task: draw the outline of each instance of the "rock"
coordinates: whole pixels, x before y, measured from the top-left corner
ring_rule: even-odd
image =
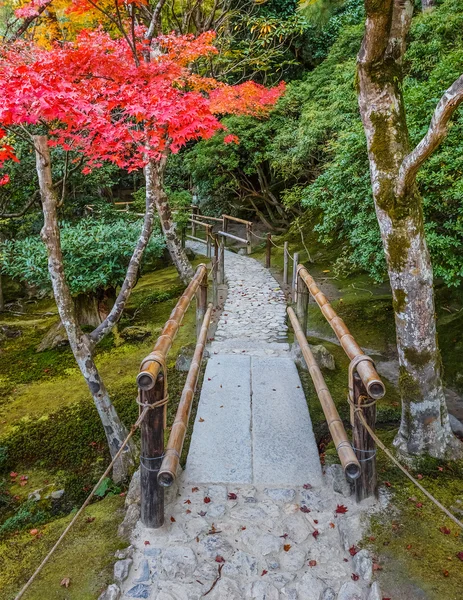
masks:
[[[335,370],[336,367],[333,355],[322,345],[318,345],[312,346],[311,344],[310,348],[318,365],[322,369]],[[303,356],[302,352],[298,343],[294,342],[291,346],[291,357],[298,366],[305,370],[308,370],[307,365]]]
[[[194,348],[191,346],[183,346],[180,350],[176,360],[175,369],[182,372],[188,372],[191,366],[193,356],[194,352]]]
[[[335,591],[331,588],[326,588],[323,592],[320,598],[320,600],[335,600],[336,596],[336,595]]]
[[[7,339],[13,339],[21,336],[22,334],[22,330],[14,328],[10,326],[5,325],[1,325],[3,326],[0,326],[0,341],[3,341]]]
[[[351,496],[353,492],[353,487],[349,481],[347,480],[342,467],[340,464],[334,464],[327,467],[326,470],[327,477],[331,480],[331,483],[334,491],[341,494],[345,497]]]
[[[283,546],[284,544],[283,538],[281,538],[271,534],[264,534],[258,538],[256,545],[256,549],[259,554],[265,556],[272,554],[277,554]]]
[[[126,341],[132,342],[135,341],[142,341],[147,338],[151,336],[152,334],[151,330],[145,327],[135,326],[130,326],[125,328],[120,332],[120,336]]]
[[[261,581],[256,581],[247,586],[246,593],[245,597],[251,600],[279,600],[279,593],[277,589],[271,584],[267,582]]]
[[[119,587],[115,584],[112,584],[108,586],[108,588],[99,596],[98,600],[119,600],[121,596],[121,592]]]
[[[140,468],[136,471],[135,471],[130,482],[129,488],[125,500],[125,507],[128,508],[131,504],[136,504],[140,505],[140,496],[141,492],[140,481]]]
[[[296,493],[294,489],[281,489],[279,488],[275,489],[269,488],[271,489],[265,489],[265,493],[274,501],[278,503],[288,503],[293,501],[295,497]]]
[[[131,598],[144,599],[148,599],[150,595],[150,586],[143,584],[138,584],[130,588],[126,593],[126,595]]]
[[[184,250],[186,255],[190,260],[194,260],[195,259],[197,255],[191,248],[187,247]]]
[[[207,511],[207,517],[212,519],[216,519],[223,516],[225,514],[226,510],[226,509],[225,505],[221,504],[216,504],[218,505],[212,505]]]
[[[222,485],[212,485],[208,487],[207,496],[214,502],[219,502],[226,501],[228,497],[228,493],[226,487]]]
[[[210,558],[214,559],[218,556],[222,556],[226,558],[230,557],[233,552],[233,548],[230,543],[226,540],[217,535],[210,535],[212,536],[207,536],[201,541],[200,545],[200,549]]]
[[[175,579],[179,577],[188,577],[194,573],[196,566],[196,557],[193,551],[188,547],[172,547],[164,550],[161,556],[161,562],[162,570],[168,579]]]
[[[131,566],[133,562],[131,558],[127,558],[125,559],[117,561],[114,566],[114,578],[116,582],[121,583],[127,579]]]
[[[268,570],[276,571],[277,570],[280,568],[280,564],[279,561],[272,558],[271,559],[267,561],[267,566]]]
[[[296,589],[292,587],[290,588],[285,588],[280,591],[280,595],[282,599],[283,600],[298,600],[298,594]]]
[[[290,540],[298,544],[306,540],[310,533],[309,526],[305,517],[299,510],[297,513],[288,516],[284,521],[282,527],[283,533],[287,533]]]
[[[141,562],[137,572],[137,576],[134,580],[135,583],[141,583],[148,582],[150,578],[150,571],[149,564],[147,559],[143,559]]]
[[[363,594],[361,588],[353,582],[347,582],[342,585],[337,597],[337,600],[363,600]]]
[[[256,523],[261,522],[267,518],[267,512],[258,506],[247,505],[238,508],[231,512],[231,517],[243,523],[250,522]]]
[[[243,248],[240,248],[237,253],[238,255],[242,256],[246,256],[247,254],[247,250]]]
[[[366,549],[361,550],[354,556],[352,561],[353,571],[358,575],[365,581],[370,582],[372,578],[373,571],[372,568],[373,566],[372,559],[369,552]]]
[[[222,577],[214,588],[208,596],[210,600],[243,600],[243,596],[239,587],[237,583],[230,578]]]
[[[312,490],[302,490],[301,495],[301,506],[305,506],[312,510],[318,510],[323,511],[325,508],[325,501],[323,501],[317,493]]]
[[[290,573],[298,571],[304,567],[306,560],[307,556],[306,552],[300,549],[292,547],[288,552],[283,552],[280,556],[280,561],[282,570],[290,572]]]
[[[63,489],[55,491],[53,491],[50,495],[51,499],[56,500],[58,500],[62,499],[65,493],[65,490]]]
[[[159,583],[157,594],[151,597],[156,600],[198,600],[202,597],[201,588],[205,586],[201,586],[195,582],[185,582],[179,583],[163,581]]]
[[[361,536],[362,528],[358,516],[349,517],[345,515],[339,515],[336,524],[342,547],[347,552],[351,546],[355,544]]]
[[[458,436],[463,438],[463,423],[459,420],[453,415],[449,414],[449,419],[451,428],[454,434]]]
[[[28,500],[32,500],[36,502],[40,501],[41,500],[41,496],[40,492],[43,490],[39,489],[34,491],[28,495]]]
[[[54,324],[46,334],[36,349],[37,352],[41,352],[50,349],[52,349],[63,346],[68,344],[68,340],[67,335],[65,329],[60,320]]]
[[[134,550],[134,547],[131,545],[123,549],[117,550],[114,555],[116,559],[121,560],[127,559],[128,558],[132,558]]]
[[[371,587],[370,590],[368,597],[368,600],[382,600],[382,595],[379,584],[376,582],[374,582]]]
[[[238,549],[233,555],[231,559],[225,563],[223,570],[224,575],[232,577],[249,577],[258,574],[257,563],[257,559],[249,554]]]
[[[130,540],[130,536],[138,521],[140,517],[140,509],[137,504],[133,504],[128,507],[125,517],[123,521],[118,528],[118,536],[123,539]]]
[[[270,576],[273,584],[277,589],[281,589],[285,587],[288,583],[292,582],[295,576],[291,574],[285,573],[272,573]]]
[[[319,600],[325,588],[325,584],[314,575],[306,571],[301,578],[296,587],[300,598],[306,600]]]

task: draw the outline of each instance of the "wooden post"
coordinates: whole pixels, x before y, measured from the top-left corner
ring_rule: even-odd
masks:
[[[271,265],[271,245],[272,247],[271,241],[271,237],[272,237],[270,233],[267,233],[266,252],[266,268],[270,269]]]
[[[247,246],[247,253],[248,255],[252,253],[252,223],[248,223],[247,225],[246,223],[246,238],[248,243]]]
[[[283,279],[283,283],[288,286],[288,267],[289,259],[288,242],[284,242],[284,264]]]
[[[361,466],[361,473],[359,478],[355,480],[356,498],[358,502],[371,496],[377,497],[378,493],[377,486],[376,455],[376,444],[367,431],[362,422],[357,411],[353,411],[353,447]],[[355,406],[363,407],[362,411],[365,419],[370,428],[374,431],[376,419],[376,405],[371,397],[367,393],[365,386],[356,371],[353,376],[353,399]]]
[[[141,438],[140,472],[141,492],[141,521],[147,528],[160,528],[164,522],[164,488],[158,484],[157,476],[160,468],[164,451],[164,430],[166,405],[161,407],[149,410],[140,426]],[[156,380],[155,386],[149,390],[140,390],[140,396],[143,403],[150,404],[163,399],[164,390],[164,377],[161,373]]]
[[[192,206],[192,213],[191,218],[194,220],[199,211],[198,207],[196,206]],[[196,223],[192,222],[194,223],[191,223],[191,231],[193,236],[196,236]]]
[[[228,220],[224,214],[223,216],[223,231],[224,233],[228,233]],[[224,241],[224,245],[227,246],[227,239],[225,236]]]
[[[307,333],[308,315],[309,292],[302,278],[298,274],[297,279],[297,296],[296,313],[303,333],[305,337]]]
[[[196,294],[196,326],[197,338],[199,339],[200,334],[203,321],[207,308],[207,297],[208,287],[207,270]]]
[[[211,259],[211,237],[210,233],[211,227],[210,225],[206,225],[205,229],[206,233],[206,256]]]
[[[218,305],[218,282],[219,276],[218,278],[219,264],[219,249],[217,236],[214,236],[214,252],[212,272],[212,282],[213,286],[212,293],[213,294],[212,299],[212,303],[215,309]]]
[[[222,236],[220,243],[220,247],[219,268],[219,283],[224,285],[225,281],[225,249],[224,240]]]
[[[293,302],[297,302],[297,268],[299,260],[299,255],[298,253],[294,253],[293,258],[293,264],[292,285],[292,290]]]

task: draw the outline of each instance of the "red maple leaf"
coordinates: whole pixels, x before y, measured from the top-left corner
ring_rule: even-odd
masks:
[[[349,553],[351,556],[355,556],[359,551],[359,548],[358,548],[354,545],[349,548]]]
[[[320,534],[318,530],[314,530],[312,534],[312,536],[316,539],[319,535]]]
[[[346,506],[342,505],[337,505],[336,510],[335,508],[335,513],[340,514],[344,514],[348,512],[348,508]]]
[[[311,567],[315,567],[317,565],[317,561],[315,560],[310,560],[308,563],[309,566]]]
[[[217,555],[215,559],[215,562],[220,563],[225,563],[225,559],[222,556],[218,555]]]
[[[301,506],[300,509],[301,512],[305,513],[309,513],[312,511],[306,506]]]
[[[237,494],[235,493],[229,493],[228,495],[228,499],[231,500],[236,500],[237,498]]]
[[[211,502],[211,501],[210,497],[206,496],[203,500],[206,504]]]
[[[439,528],[439,531],[444,534],[447,535],[448,535],[452,532],[451,531],[448,527],[442,526],[444,527]]]
[[[352,573],[351,577],[353,581],[358,581],[359,579],[359,575],[355,573]]]

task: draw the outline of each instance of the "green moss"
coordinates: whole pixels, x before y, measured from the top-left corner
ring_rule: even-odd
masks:
[[[114,551],[123,546],[116,536],[118,523],[123,519],[123,499],[119,497],[109,497],[104,500],[94,504],[87,509],[84,515],[71,531],[46,567],[27,593],[28,600],[62,600],[65,596],[66,600],[94,600],[112,579],[112,567],[114,560]],[[29,577],[64,529],[72,517],[71,515],[44,526],[39,526],[39,535],[33,536],[26,532],[0,542],[0,587],[3,600],[11,600]],[[70,578],[71,586],[66,590],[59,585],[63,578]],[[87,517],[94,517],[93,522],[86,522]]]
[[[418,402],[422,399],[421,392],[419,384],[415,378],[407,372],[405,368],[402,365],[399,369],[399,387],[403,395],[408,401],[413,402]]]
[[[408,251],[410,247],[410,235],[405,231],[399,229],[389,234],[387,238],[387,251],[389,258],[388,262],[390,267],[396,272],[402,270],[407,263],[408,255]]]
[[[406,304],[407,295],[405,291],[402,289],[395,289],[393,295],[393,304],[395,313],[400,313],[404,311]]]
[[[404,348],[404,355],[407,361],[412,365],[417,367],[421,367],[427,365],[431,361],[433,357],[432,353],[428,351],[423,351],[421,352],[411,347],[409,348]]]

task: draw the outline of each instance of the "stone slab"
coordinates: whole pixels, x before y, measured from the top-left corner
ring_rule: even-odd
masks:
[[[314,486],[321,486],[322,478],[320,462],[307,404],[297,369],[290,358],[251,358],[252,397],[253,479],[255,484],[278,485],[302,485],[307,482]]]
[[[186,481],[197,483],[252,483],[251,438],[251,400],[250,357],[238,355],[214,355],[209,359],[206,369],[184,476]]]

